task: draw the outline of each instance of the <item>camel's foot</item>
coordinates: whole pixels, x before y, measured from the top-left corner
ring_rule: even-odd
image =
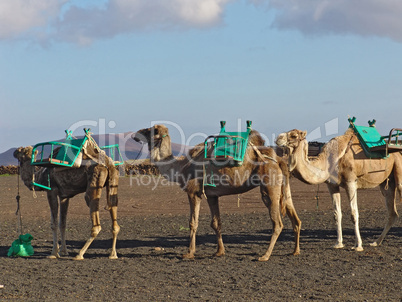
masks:
[[[258,261],[263,262],[268,261],[270,257],[270,256],[265,255],[260,257],[259,256]]]
[[[219,251],[213,254],[215,255],[212,256],[216,257],[220,257],[225,255],[225,252],[223,251]]]
[[[52,254],[48,256],[45,258],[51,259],[55,259],[60,258],[59,254]]]
[[[70,256],[69,255],[68,251],[62,251],[61,250],[60,255],[64,257]]]
[[[381,244],[376,243],[378,242],[376,241],[372,243],[370,243],[370,246],[375,247],[379,246]]]
[[[332,247],[336,249],[344,248],[344,247],[343,243],[337,243]]]
[[[117,253],[113,252],[109,255],[109,259],[118,259]]]
[[[188,253],[186,254],[185,254],[181,257],[184,259],[194,259],[194,254],[192,253]]]
[[[78,254],[78,255],[73,258],[73,260],[82,260],[85,258],[83,256]]]
[[[295,250],[293,253],[294,256],[300,255],[300,250]]]
[[[356,246],[351,249],[354,250],[358,252],[360,252],[364,250],[363,247],[359,246],[356,247]]]

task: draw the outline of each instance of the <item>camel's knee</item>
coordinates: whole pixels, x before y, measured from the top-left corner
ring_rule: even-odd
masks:
[[[342,218],[342,213],[337,211],[334,211],[334,220],[336,221],[340,221]]]
[[[293,227],[293,231],[296,233],[300,233],[301,229],[301,226],[302,224],[300,219],[297,219],[296,222]]]
[[[198,229],[198,224],[199,223],[195,222],[190,221],[189,224],[189,226],[190,230],[195,231]]]
[[[116,224],[112,226],[112,232],[113,236],[117,236],[119,234],[120,230],[120,226],[117,224]]]
[[[283,228],[283,224],[282,221],[279,221],[275,223],[274,222],[273,229],[274,234],[278,235],[282,232]]]
[[[212,219],[212,220],[210,225],[213,230],[218,231],[221,229],[221,224],[219,220],[217,219]]]
[[[99,225],[97,226],[93,226],[91,230],[91,237],[95,237],[99,234],[101,230],[101,226]]]
[[[352,223],[356,224],[358,222],[359,218],[359,216],[357,212],[352,210],[351,215],[351,219]]]

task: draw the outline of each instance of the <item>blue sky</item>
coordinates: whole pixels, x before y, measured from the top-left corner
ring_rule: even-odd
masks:
[[[312,133],[310,139],[324,141],[333,135],[343,133],[347,127],[347,115],[358,117],[357,123],[366,125],[367,120],[375,118],[380,133],[385,134],[393,127],[402,127],[400,117],[402,110],[402,3],[390,0],[376,1],[341,0],[337,1],[315,0],[240,0],[135,0],[73,1],[63,0],[0,0],[0,153],[14,147],[63,138],[65,129],[71,128],[80,136],[83,126],[90,126],[94,133],[116,133],[133,131],[150,126],[153,121],[170,121],[174,141],[182,143],[179,128],[184,130],[185,143],[195,144],[203,140],[201,135],[219,132],[219,120],[227,120],[227,130],[244,129],[246,119],[252,120],[254,128],[265,134],[271,145],[273,136],[296,127]]]

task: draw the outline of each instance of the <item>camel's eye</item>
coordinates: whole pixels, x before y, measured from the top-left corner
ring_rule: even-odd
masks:
[[[291,135],[290,138],[292,139],[296,139],[297,137],[297,135]]]

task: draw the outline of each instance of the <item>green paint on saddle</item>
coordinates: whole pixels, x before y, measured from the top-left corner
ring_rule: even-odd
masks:
[[[349,127],[353,129],[357,136],[365,153],[368,158],[385,158],[389,156],[386,151],[386,143],[383,136],[381,136],[375,127],[375,120],[369,121],[369,126],[358,126],[354,124],[356,118],[354,117],[352,118],[348,118],[350,125]]]

